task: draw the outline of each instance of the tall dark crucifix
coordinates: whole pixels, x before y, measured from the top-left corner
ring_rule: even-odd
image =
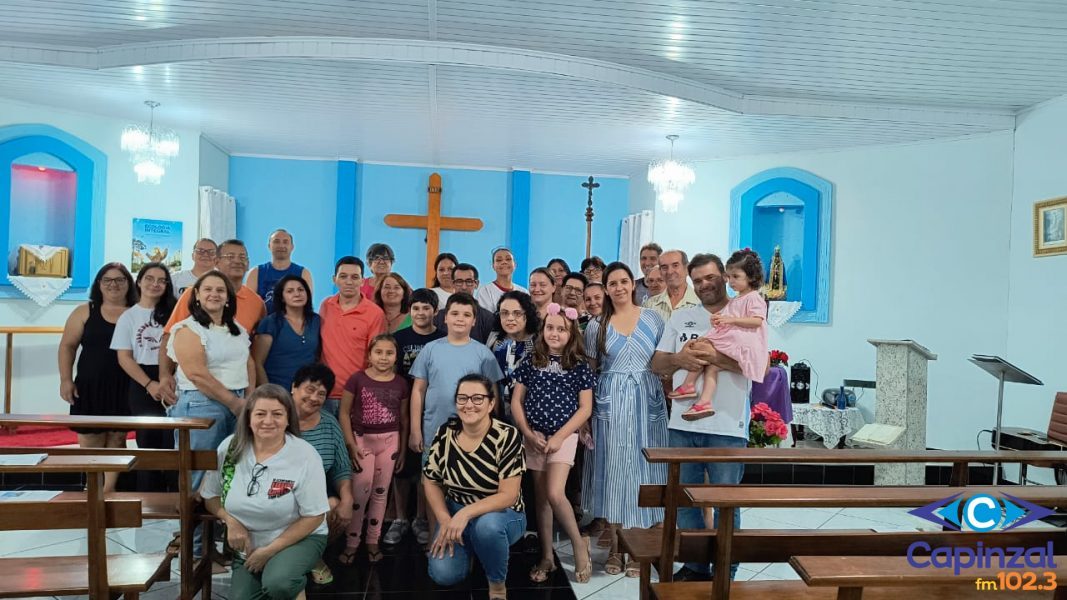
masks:
[[[426,268],[425,277],[426,287],[432,287],[435,275],[434,262],[439,251],[440,234],[442,230],[465,231],[479,231],[483,225],[482,221],[476,218],[448,217],[441,215],[441,199],[442,189],[441,176],[437,173],[432,173],[429,178],[428,191],[428,207],[426,215],[415,215],[387,214],[384,218],[385,223],[391,227],[422,229],[426,229]]]
[[[600,183],[594,183],[594,176],[589,176],[588,181],[580,185],[588,190],[588,194],[587,207],[585,212],[585,216],[587,225],[586,254],[586,258],[591,257],[591,238],[592,224],[594,215],[593,206],[593,193],[595,189],[600,187]]]

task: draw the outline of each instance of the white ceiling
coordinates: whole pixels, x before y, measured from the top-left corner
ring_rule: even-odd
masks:
[[[219,0],[4,0],[0,5],[0,96],[127,118],[144,118],[143,99],[163,102],[156,118],[166,124],[199,129],[231,152],[627,174],[666,152],[665,134],[680,133],[677,155],[692,159],[911,141],[1011,129],[1016,111],[1067,92],[1067,3],[1051,0],[808,0],[623,2],[603,0],[476,1]]]

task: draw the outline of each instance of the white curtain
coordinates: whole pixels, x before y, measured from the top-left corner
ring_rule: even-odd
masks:
[[[199,237],[206,237],[219,242],[237,237],[236,232],[236,204],[234,198],[222,191],[210,186],[200,186],[199,191]]]
[[[628,265],[636,274],[640,274],[640,249],[643,245],[651,242],[653,238],[653,211],[645,210],[626,216],[623,221],[620,239],[619,260]]]

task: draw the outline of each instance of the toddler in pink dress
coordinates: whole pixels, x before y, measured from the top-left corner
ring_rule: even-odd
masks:
[[[734,253],[726,264],[725,270],[729,285],[738,295],[730,301],[722,311],[711,316],[712,329],[698,341],[711,344],[716,351],[736,361],[745,377],[755,382],[762,382],[769,362],[766,327],[767,303],[758,291],[763,279],[763,269],[758,254],[747,248]],[[717,377],[722,368],[715,365],[708,365],[703,370],[703,384],[698,401],[682,414],[683,419],[691,421],[714,415],[712,401],[717,385]],[[670,398],[681,399],[697,397],[695,382],[702,372],[690,370],[682,384],[669,394]]]

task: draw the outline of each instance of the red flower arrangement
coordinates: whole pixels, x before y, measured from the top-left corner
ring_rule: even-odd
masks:
[[[758,447],[777,446],[788,436],[789,430],[788,426],[782,419],[780,414],[772,409],[765,403],[761,402],[752,407],[749,431],[749,447]]]
[[[770,366],[776,366],[781,365],[788,366],[789,357],[788,354],[783,351],[777,350],[771,350],[769,354],[770,360]]]

